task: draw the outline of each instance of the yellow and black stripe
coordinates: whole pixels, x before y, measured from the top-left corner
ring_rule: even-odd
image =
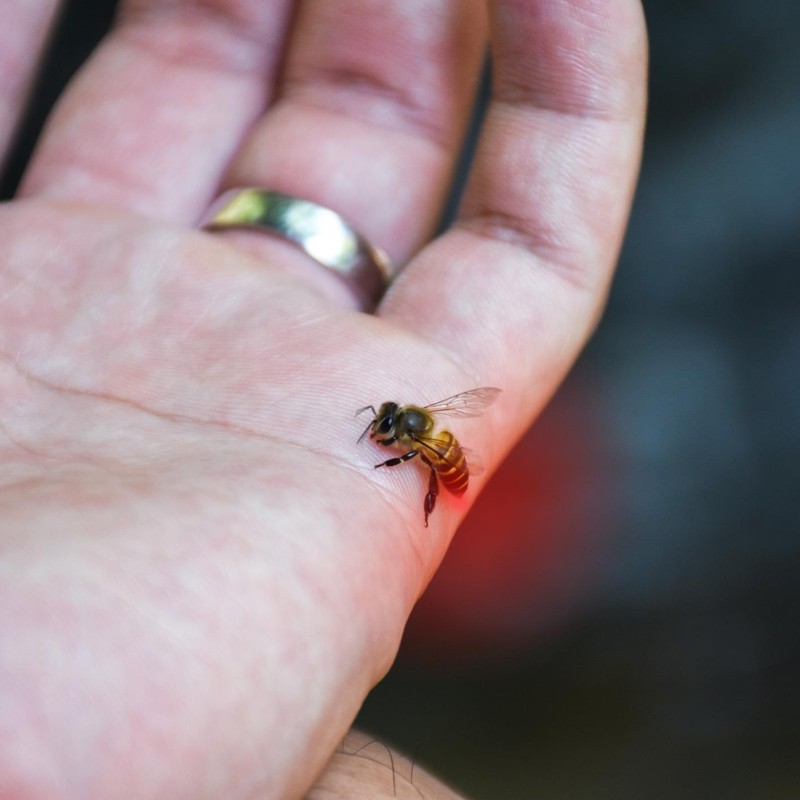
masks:
[[[444,430],[437,433],[435,438],[419,438],[419,443],[423,445],[428,452],[427,460],[435,471],[442,483],[451,494],[458,496],[462,495],[467,491],[469,480],[469,473],[466,458],[459,443],[454,435],[448,431]]]

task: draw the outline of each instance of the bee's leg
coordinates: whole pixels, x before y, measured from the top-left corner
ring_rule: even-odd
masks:
[[[375,468],[395,466],[413,458],[419,454],[419,450],[412,450],[399,457],[391,458],[384,462],[375,465]]]
[[[436,470],[431,466],[428,492],[424,500],[425,522],[425,526],[428,527],[428,518],[434,509],[439,491],[438,488],[438,483]]]

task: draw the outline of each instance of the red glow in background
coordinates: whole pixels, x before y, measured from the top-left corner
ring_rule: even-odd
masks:
[[[404,643],[404,655],[427,662],[467,666],[512,656],[567,616],[592,582],[592,555],[601,544],[611,506],[601,488],[599,465],[603,434],[582,395],[570,390],[547,409],[490,480],[458,532],[442,564],[409,620]]]

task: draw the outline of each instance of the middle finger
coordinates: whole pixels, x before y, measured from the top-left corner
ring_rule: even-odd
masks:
[[[255,126],[234,159],[220,189],[236,186],[262,186],[317,202],[340,213],[372,241],[384,248],[396,264],[407,260],[431,235],[438,221],[474,99],[485,51],[487,13],[483,1],[445,0],[341,0],[335,4],[322,0],[301,0],[274,104]],[[272,247],[267,237],[257,237],[264,247]]]

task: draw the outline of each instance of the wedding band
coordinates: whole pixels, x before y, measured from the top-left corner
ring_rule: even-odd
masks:
[[[347,223],[339,214],[323,206],[278,192],[259,188],[235,188],[224,193],[212,204],[201,224],[206,230],[217,231],[227,228],[253,229],[278,235],[300,246],[311,258],[339,275],[371,306],[377,304],[392,278],[392,266],[388,255],[380,248],[372,244]]]

